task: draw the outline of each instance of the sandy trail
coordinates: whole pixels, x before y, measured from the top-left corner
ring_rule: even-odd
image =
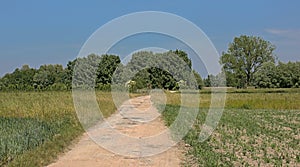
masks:
[[[177,147],[172,139],[157,110],[153,106],[149,95],[132,99],[122,104],[118,111],[106,120],[107,122],[95,126],[82,136],[79,142],[72,147],[70,151],[61,156],[57,161],[48,167],[83,167],[81,166],[106,167],[146,166],[153,166],[157,167],[162,166],[168,166],[173,167],[180,166],[180,161],[183,157],[183,151]],[[101,143],[101,146],[100,146],[96,143]]]

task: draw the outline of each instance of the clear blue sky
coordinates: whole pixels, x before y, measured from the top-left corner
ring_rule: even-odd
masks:
[[[42,64],[56,63],[65,65],[70,60],[74,59],[77,55],[81,47],[91,34],[102,25],[117,17],[134,12],[143,11],[161,11],[173,13],[183,17],[193,22],[203,30],[213,42],[219,52],[226,51],[228,45],[234,37],[242,34],[251,35],[258,35],[270,41],[277,46],[276,53],[280,61],[300,61],[300,1],[296,0],[285,1],[281,0],[256,0],[248,1],[234,0],[219,1],[215,0],[207,1],[193,0],[189,1],[175,0],[151,0],[147,1],[137,0],[130,0],[114,1],[110,0],[94,1],[63,1],[59,0],[39,1],[28,0],[24,1],[8,0],[0,0],[0,76],[7,72],[12,72],[15,68],[19,67],[23,64],[28,64],[33,67],[38,67]]]

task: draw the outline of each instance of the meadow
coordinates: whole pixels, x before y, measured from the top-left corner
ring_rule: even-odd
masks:
[[[43,166],[48,164],[56,158],[58,154],[62,152],[80,135],[84,132],[77,118],[73,103],[71,92],[58,92],[54,91],[52,92],[1,92],[0,97],[0,166]],[[115,111],[115,106],[112,100],[111,94],[106,92],[97,92],[96,95],[98,104],[101,106],[101,110],[104,116],[107,117]]]
[[[199,139],[199,135],[208,112],[210,95],[204,92],[200,97],[200,111],[193,127],[184,139],[188,147],[185,160],[182,166],[299,166],[300,162],[300,151],[299,147],[300,143],[300,94],[299,89],[280,89],[266,90],[229,90],[226,101],[225,109],[217,127],[210,137],[202,143]],[[177,116],[180,106],[180,94],[167,94],[167,104],[162,114],[167,126],[171,125]]]
[[[217,128],[209,139],[204,142],[199,142],[198,135],[200,131],[209,107],[211,95],[209,89],[200,90],[200,112],[198,115],[196,123],[188,134],[184,139],[188,146],[184,166],[213,166],[217,165],[230,166],[234,165],[239,166],[286,166],[297,166],[300,162],[299,140],[300,118],[300,89],[288,89],[228,90],[225,110]],[[77,118],[74,107],[72,97],[72,93],[67,91],[50,91],[48,92],[0,92],[0,166],[44,166],[54,161],[58,155],[67,149],[84,131]],[[167,104],[162,114],[167,126],[170,125],[177,115],[180,104],[180,93],[166,93]],[[96,92],[97,101],[105,117],[111,115],[116,109],[109,92],[100,92]],[[132,94],[132,97],[139,96],[142,94]]]

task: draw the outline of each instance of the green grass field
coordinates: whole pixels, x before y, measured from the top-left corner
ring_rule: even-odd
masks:
[[[7,92],[5,93],[0,93],[0,148],[0,166],[6,165],[11,166],[42,166],[48,164],[74,140],[78,136],[83,133],[83,129],[77,119],[73,104],[71,92]],[[96,92],[97,101],[101,107],[102,114],[107,117],[115,111],[115,107],[110,93],[100,92]]]
[[[235,165],[240,166],[275,165],[279,166],[281,165],[294,166],[300,163],[299,139],[300,119],[300,89],[285,89],[267,90],[229,90],[226,102],[225,110],[218,126],[211,137],[206,141],[201,143],[197,139],[202,124],[206,115],[210,102],[210,97],[209,90],[205,90],[201,91],[200,112],[194,127],[185,138],[185,142],[190,145],[185,164],[187,166],[192,164],[202,166],[221,165],[230,166]],[[84,132],[80,124],[77,119],[73,104],[71,92],[0,92],[0,166],[43,166],[53,162],[59,153],[63,152],[74,140]],[[167,101],[167,105],[165,109],[162,113],[167,125],[170,125],[177,114],[180,103],[180,93],[166,93]],[[104,116],[107,117],[115,111],[115,107],[110,93],[104,92],[96,92],[97,101]]]
[[[216,129],[210,137],[206,141],[202,142],[198,140],[199,135],[207,114],[209,105],[210,95],[204,94],[201,96],[200,111],[195,124],[184,140],[189,146],[184,166],[298,166],[300,163],[300,151],[299,147],[300,143],[300,94],[298,88],[293,90],[276,90],[265,92],[267,90],[246,90],[239,92],[231,90],[227,95],[225,110],[219,123]],[[167,94],[168,100],[168,104],[162,114],[167,126],[172,124],[178,113],[180,101],[180,94]]]

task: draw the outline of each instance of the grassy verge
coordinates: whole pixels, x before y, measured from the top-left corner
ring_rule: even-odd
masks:
[[[71,92],[0,92],[0,146],[0,166],[44,166],[56,159],[57,155],[65,150],[77,137],[81,135],[84,131],[79,122],[74,107]],[[107,117],[113,113],[116,109],[110,93],[108,92],[96,92],[97,101],[104,116]],[[138,96],[138,95],[135,94],[131,97]]]

